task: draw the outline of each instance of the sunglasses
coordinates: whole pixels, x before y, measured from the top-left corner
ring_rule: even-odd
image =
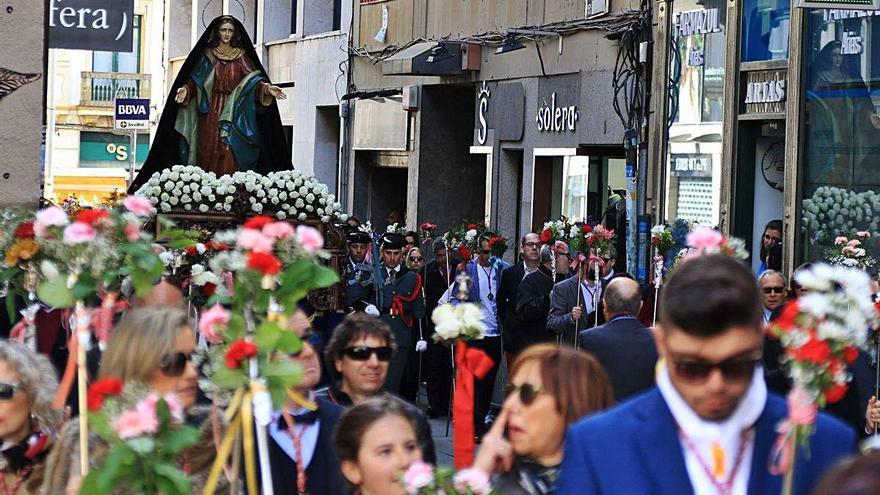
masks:
[[[162,373],[169,377],[177,377],[182,375],[191,358],[191,354],[187,354],[180,352],[169,354],[164,355],[160,361],[159,368]]]
[[[20,383],[6,382],[0,382],[0,399],[5,401],[13,399],[17,391],[20,387]]]
[[[414,256],[409,259],[410,262],[420,262],[424,261],[424,258],[420,256]]]
[[[770,294],[772,293],[781,294],[785,291],[783,287],[766,287],[761,289],[765,294]]]
[[[519,401],[526,406],[530,406],[535,400],[539,394],[545,392],[542,388],[529,383],[525,383],[518,386],[517,385],[509,384],[505,387],[505,397],[509,397],[513,394],[518,392]]]
[[[373,354],[375,354],[378,361],[383,362],[389,362],[392,356],[392,349],[388,346],[377,347],[359,346],[352,347],[348,347],[343,350],[343,354],[350,359],[357,361],[366,361],[370,359]]]
[[[672,363],[676,373],[680,377],[693,383],[701,383],[708,379],[714,369],[718,369],[722,374],[726,381],[743,381],[751,377],[754,371],[755,367],[761,360],[760,358],[751,358],[747,359],[738,359],[725,361],[718,363],[706,363],[690,361],[683,361],[673,360]]]

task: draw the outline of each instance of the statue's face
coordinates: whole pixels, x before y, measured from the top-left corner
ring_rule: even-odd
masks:
[[[234,36],[235,30],[235,26],[231,23],[222,23],[218,29],[219,38],[221,42],[225,44],[229,44]]]

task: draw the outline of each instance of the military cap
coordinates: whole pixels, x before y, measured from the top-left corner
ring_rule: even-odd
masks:
[[[380,240],[380,247],[383,249],[402,249],[406,243],[405,237],[395,233],[385,233]]]
[[[353,230],[347,233],[347,243],[357,243],[368,244],[371,242],[371,238],[368,233],[357,230]]]

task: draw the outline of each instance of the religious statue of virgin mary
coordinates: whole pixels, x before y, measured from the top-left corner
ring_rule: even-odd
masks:
[[[212,21],[185,61],[173,84],[159,123],[156,135],[145,163],[129,190],[134,192],[155,173],[177,164],[196,165],[219,176],[239,171],[252,170],[264,174],[272,171],[291,169],[290,146],[284,134],[276,101],[287,97],[278,86],[271,84],[241,23],[232,16],[221,16]]]

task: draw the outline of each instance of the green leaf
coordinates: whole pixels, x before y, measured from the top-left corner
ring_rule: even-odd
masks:
[[[157,401],[156,408],[156,412],[159,423],[161,428],[167,427],[171,419],[170,411],[167,404],[163,398]]]
[[[40,300],[52,307],[57,309],[64,308],[70,308],[74,306],[76,300],[72,291],[67,286],[67,277],[63,275],[57,278],[53,281],[45,281],[41,283],[37,289],[37,294]]]
[[[81,491],[81,493],[108,493],[114,486],[118,476],[123,468],[131,465],[134,460],[134,455],[132,451],[123,444],[116,444],[110,451],[104,460],[100,469],[97,473],[97,490],[93,492],[85,492]]]
[[[114,429],[112,428],[108,419],[103,413],[93,413],[89,412],[87,416],[89,425],[93,431],[103,439],[111,443],[117,441],[118,436]]]
[[[5,299],[5,304],[8,315],[9,321],[12,322],[18,321],[17,320],[16,296],[10,290]]]
[[[299,364],[296,363],[287,358],[282,358],[277,360],[266,363],[263,367],[262,374],[267,377],[277,377],[294,379],[298,381],[302,374],[302,370]]]
[[[131,278],[132,286],[138,296],[143,297],[147,296],[152,289],[154,281],[156,277],[148,271],[136,269],[131,272]]]
[[[287,354],[296,354],[300,352],[302,348],[302,343],[298,335],[291,331],[282,331],[277,342],[276,349]]]
[[[183,426],[173,431],[173,432],[167,439],[164,444],[165,450],[170,453],[175,454],[179,453],[188,448],[198,443],[201,436],[201,432],[199,429],[188,426]]]
[[[275,349],[281,333],[285,332],[275,322],[265,321],[257,327],[255,337],[255,342],[258,348],[263,352],[268,352]]]
[[[242,369],[233,370],[226,367],[224,362],[221,361],[218,365],[218,369],[213,373],[212,380],[218,387],[226,389],[236,389],[247,384],[248,378]]]
[[[338,274],[333,270],[327,267],[319,265],[315,265],[315,269],[312,275],[311,280],[312,280],[311,287],[313,289],[330,287],[339,280]]]
[[[185,495],[191,492],[190,482],[186,475],[179,469],[171,465],[163,463],[158,463],[152,466],[155,474],[158,487],[164,495]]]
[[[135,452],[139,454],[148,454],[154,451],[156,446],[154,440],[150,437],[140,437],[128,440],[125,443]]]
[[[99,493],[107,493],[107,490],[101,490],[98,486],[97,480],[98,476],[103,470],[99,471],[90,471],[87,476],[83,479],[78,493],[81,495],[89,495]]]

